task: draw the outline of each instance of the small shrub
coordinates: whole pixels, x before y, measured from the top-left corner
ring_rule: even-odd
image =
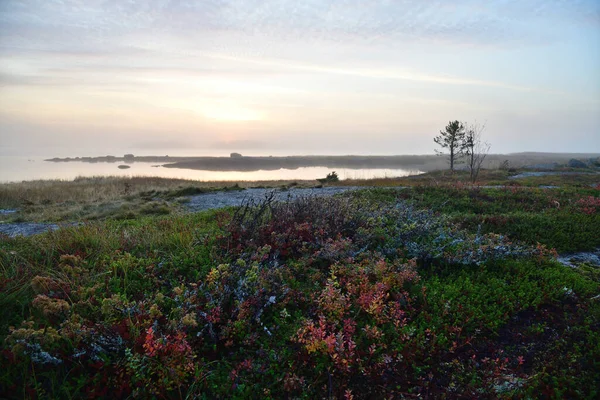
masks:
[[[316,180],[322,183],[338,182],[339,180],[339,178],[336,172],[334,171],[330,173],[324,178],[318,179]]]
[[[600,197],[587,196],[577,200],[576,204],[580,211],[586,214],[591,215],[597,214],[600,210]]]

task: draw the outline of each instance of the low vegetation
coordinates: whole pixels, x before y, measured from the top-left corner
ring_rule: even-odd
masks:
[[[366,180],[358,180],[349,179],[330,184],[334,185],[349,186],[382,187],[413,187],[417,186],[438,187],[442,188],[454,185],[461,185],[465,188],[487,186],[502,188],[538,188],[545,189],[549,187],[573,189],[588,189],[600,185],[600,174],[595,172],[591,173],[580,173],[572,174],[573,170],[558,170],[551,175],[529,176],[517,179],[511,177],[517,175],[520,170],[482,170],[475,184],[471,183],[469,171],[437,171],[429,173],[404,177],[377,178]],[[569,174],[560,174],[565,171]]]
[[[447,181],[441,173],[398,181],[411,183],[412,189],[370,189],[331,198],[302,198],[285,204],[266,200],[233,209],[164,216],[155,213],[124,220],[111,218],[36,236],[0,239],[0,339],[2,343],[0,385],[13,398],[317,398],[597,398],[600,393],[600,273],[595,265],[568,268],[555,261],[556,253],[600,248],[600,190],[586,181],[556,190],[519,187],[480,188],[462,183],[460,172]],[[152,199],[196,193],[185,185],[168,189],[143,187],[130,194]],[[506,179],[507,172],[481,173],[480,179]]]
[[[206,182],[178,179],[147,177],[81,177],[71,181],[53,180],[30,181],[0,184],[0,209],[18,209],[19,213],[0,215],[0,221],[15,222],[33,221],[38,222],[49,222],[99,220],[108,218],[131,219],[143,215],[155,214],[162,215],[177,212],[180,204],[188,196],[222,190],[242,190],[248,187],[285,187],[292,185],[300,187],[313,185],[317,182],[276,181],[236,182]]]
[[[399,198],[409,200],[421,207],[435,210],[445,215],[460,227],[474,232],[503,234],[512,239],[522,241],[532,245],[541,243],[562,253],[593,250],[600,247],[600,187],[543,189],[526,187],[511,187],[493,188],[465,187],[459,184],[451,186],[438,187],[418,186],[409,191],[403,191],[396,194]]]
[[[316,180],[320,182],[322,183],[326,183],[339,182],[339,177],[335,171],[334,171],[330,173],[324,178],[318,179]]]

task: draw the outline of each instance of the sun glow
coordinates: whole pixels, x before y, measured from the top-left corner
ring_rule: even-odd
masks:
[[[201,113],[207,118],[219,121],[255,121],[262,120],[264,116],[261,112],[233,104],[217,103],[218,104],[209,105],[202,107]]]

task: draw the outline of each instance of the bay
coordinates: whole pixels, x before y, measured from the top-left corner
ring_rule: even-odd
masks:
[[[157,167],[155,163],[136,162],[129,165],[129,169],[119,169],[120,162],[110,163],[62,162],[49,162],[44,160],[54,156],[48,156],[0,155],[0,182],[18,182],[26,180],[52,179],[71,180],[77,177],[104,176],[121,176],[125,177],[138,176],[153,176],[169,178],[177,178],[206,181],[246,181],[269,180],[311,180],[324,177],[335,170],[340,179],[364,179],[406,176],[420,173],[420,171],[401,169],[385,169],[381,168],[367,169],[347,169],[320,167],[311,167],[292,169],[264,170],[244,172],[238,171],[211,171]]]

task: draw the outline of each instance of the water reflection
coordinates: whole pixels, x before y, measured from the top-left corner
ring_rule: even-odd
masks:
[[[94,163],[72,162],[65,163],[45,162],[43,157],[31,157],[1,156],[0,161],[0,182],[5,182],[41,179],[59,179],[70,180],[80,176],[154,176],[170,178],[178,178],[207,181],[243,181],[266,180],[311,180],[324,177],[329,173],[335,170],[341,179],[364,179],[386,177],[396,177],[416,174],[420,172],[402,169],[352,169],[317,167],[309,167],[294,169],[264,170],[244,172],[234,171],[213,171],[164,168],[152,163],[126,163],[131,168],[121,169],[117,166],[126,164],[120,162],[112,163]]]

